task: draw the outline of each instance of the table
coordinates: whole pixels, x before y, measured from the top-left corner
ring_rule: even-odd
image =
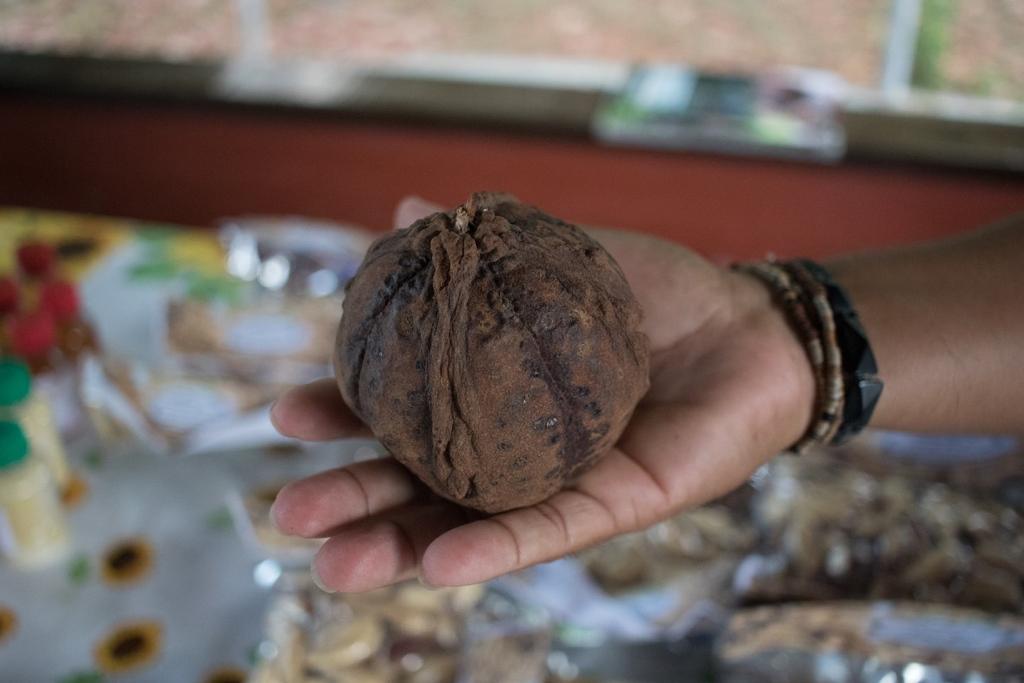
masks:
[[[68,444],[76,483],[66,501],[74,546],[68,558],[43,571],[25,572],[0,564],[0,680],[21,683],[98,683],[102,681],[227,683],[244,679],[257,654],[275,566],[239,532],[228,503],[248,486],[280,482],[345,461],[359,443],[309,453],[292,449],[259,449],[184,457],[148,452],[145,447],[106,449],[86,428]],[[108,352],[145,358],[154,348],[147,338],[147,312],[170,292],[217,286],[223,277],[221,249],[213,233],[93,217],[9,209],[0,211],[0,271],[10,270],[15,243],[29,236],[55,243],[64,255],[64,272],[79,281],[86,313],[94,321]]]

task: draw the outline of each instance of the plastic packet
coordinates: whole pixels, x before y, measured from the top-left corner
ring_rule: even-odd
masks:
[[[955,491],[946,484],[894,475],[877,475],[833,459],[809,455],[798,458],[783,455],[773,461],[754,504],[755,515],[765,537],[760,552],[747,556],[737,570],[733,584],[741,600],[751,602],[853,598],[862,599],[909,599],[969,606],[996,611],[1021,611],[1024,607],[1024,519],[1019,512],[996,501]]]
[[[466,627],[461,650],[458,683],[541,683],[546,679],[552,635],[550,620],[544,611],[519,604],[498,592],[490,590],[467,616]]]
[[[413,581],[363,594],[341,595],[324,593],[311,584],[308,572],[285,575],[266,615],[266,640],[259,647],[261,659],[250,676],[250,683],[321,683],[325,681],[365,683],[455,683],[467,617],[474,610],[484,594],[484,587],[479,585],[439,590],[428,589]]]
[[[241,218],[225,221],[219,234],[225,253],[225,269],[241,285],[217,296],[187,296],[169,300],[157,336],[166,341],[167,355],[174,357],[177,365],[193,373],[232,377],[251,382],[268,384],[297,384],[328,375],[338,321],[341,316],[344,286],[359,267],[374,235],[352,227],[298,218]]]
[[[995,616],[969,609],[886,602],[868,603],[850,602],[758,607],[738,612],[718,641],[719,680],[729,683],[831,683],[835,682],[892,683],[1008,683],[1024,680],[1024,620],[1016,616]]]
[[[844,446],[827,452],[834,458],[862,470],[875,474],[895,474],[922,481],[944,483],[957,490],[996,500],[1024,512],[1024,440],[1021,436],[1005,435],[982,436],[976,435],[927,435],[877,430],[871,430]]]
[[[175,356],[183,367],[195,372],[229,376],[260,383],[295,384],[329,375],[336,328],[341,314],[341,298],[319,299],[285,296],[269,296],[254,291],[241,302],[208,301],[184,299],[170,301],[167,308],[166,333],[168,351]]]
[[[220,232],[227,273],[238,286],[211,291],[207,297],[201,289],[168,301],[155,336],[165,341],[166,355],[174,358],[177,365],[193,373],[227,376],[255,383],[296,384],[331,375],[330,365],[337,325],[341,315],[344,287],[359,266],[374,235],[354,227],[297,218],[241,218],[225,221]]]
[[[227,255],[226,267],[229,274],[269,291],[284,292],[299,298],[318,298],[340,293],[359,267],[366,252],[376,235],[357,227],[297,217],[241,217],[224,220],[220,230],[220,238]]]
[[[287,567],[308,567],[324,539],[310,539],[284,534],[275,527],[270,516],[270,509],[280,490],[287,482],[283,480],[274,484],[233,491],[227,500],[236,528],[248,544],[259,549],[264,554]]]
[[[283,443],[289,441],[278,435],[269,421],[268,406],[284,389],[284,385],[255,383],[231,377],[194,373],[175,367],[153,368],[138,364],[91,357],[83,362],[81,381],[82,399],[98,436],[106,445],[141,444],[153,451],[174,454],[184,454]]]
[[[361,461],[385,457],[386,451],[378,442],[368,439],[348,439],[341,442],[320,443],[278,447],[264,454],[258,467],[246,467],[234,473],[238,486],[228,494],[227,503],[237,529],[245,542],[259,554],[285,568],[308,568],[324,539],[308,539],[282,534],[272,523],[270,509],[281,488],[288,483],[315,474]]]
[[[591,576],[609,594],[665,583],[689,573],[704,572],[711,566],[723,560],[728,564],[754,548],[757,539],[753,525],[740,514],[723,505],[709,505],[679,515],[655,525],[640,533],[622,536],[583,552],[579,556]]]

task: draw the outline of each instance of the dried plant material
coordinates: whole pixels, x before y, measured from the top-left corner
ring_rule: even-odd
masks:
[[[437,213],[376,242],[348,288],[336,349],[336,370],[344,399],[394,456],[439,494],[462,505],[493,513],[542,501],[579,476],[615,444],[649,383],[647,339],[640,330],[641,310],[617,264],[601,246],[580,229],[504,195],[480,193],[451,213]]]
[[[269,652],[250,675],[250,680],[264,683],[455,683],[461,648],[466,641],[465,624],[467,619],[479,609],[478,603],[485,597],[482,585],[433,590],[414,582],[391,586],[366,593],[346,595],[324,593],[313,585],[306,571],[290,577],[298,584],[288,588],[279,587],[266,614],[265,641],[259,650]]]
[[[787,600],[857,598],[908,600],[948,603],[994,611],[1019,612],[1024,608],[1024,545],[1020,541],[1024,523],[1021,513],[988,497],[969,496],[942,483],[915,480],[900,476],[874,476],[836,460],[810,455],[799,458],[779,457],[770,465],[771,474],[753,508],[766,538],[761,553],[748,556],[737,573],[736,587],[742,600],[755,603]]]
[[[915,603],[863,602],[846,601],[798,605],[768,606],[738,611],[718,641],[721,680],[730,682],[763,681],[767,683],[826,680],[821,671],[828,671],[827,680],[864,681],[892,680],[1005,682],[1019,681],[1024,674],[1024,621],[1014,614],[994,615],[968,609]]]

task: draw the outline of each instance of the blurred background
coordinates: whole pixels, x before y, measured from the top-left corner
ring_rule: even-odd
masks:
[[[1024,58],[1014,48],[1020,45],[1024,9],[1010,0],[988,0],[972,3],[941,0],[895,3],[885,0],[811,3],[789,0],[761,3],[698,0],[638,2],[615,0],[549,3],[538,0],[492,3],[451,0],[412,1],[406,0],[328,2],[323,0],[197,0],[174,4],[121,1],[75,3],[7,0],[3,7],[2,43],[8,49],[38,52],[152,58],[173,61],[229,60],[245,53],[279,59],[355,60],[381,65],[418,55],[445,54],[468,60],[493,55],[628,62],[641,61],[683,62],[700,67],[752,71],[767,67],[800,65],[833,71],[855,86],[879,88],[886,64],[897,56],[885,52],[894,32],[906,32],[904,48],[912,58],[898,85],[1017,100],[1024,96]]]
[[[488,683],[698,681],[1010,682],[1024,679],[1024,452],[1020,435],[921,435],[871,431],[841,449],[775,459],[728,497],[581,554],[481,586],[438,592],[410,584],[361,596],[329,596],[312,585],[307,566],[320,543],[286,538],[273,530],[268,509],[282,484],[311,472],[385,455],[373,439],[310,447],[276,436],[267,407],[285,387],[331,373],[328,361],[347,283],[375,236],[392,228],[396,204],[410,194],[452,207],[479,189],[505,190],[572,222],[646,232],[689,245],[717,262],[776,255],[819,257],[957,234],[1024,209],[1024,3],[1019,0],[593,0],[484,2],[471,0],[0,0],[0,630],[0,680],[95,683],[107,681]]]
[[[1019,208],[1024,86],[1024,11],[1017,0],[860,0],[856,2],[626,1],[489,3],[467,1],[213,0],[178,3],[7,1],[0,4],[0,84],[3,90],[0,202],[206,225],[236,212],[297,213],[385,229],[398,198],[413,193],[450,205],[479,188],[505,189],[576,221],[656,232],[726,258],[796,251],[814,255],[962,230]]]

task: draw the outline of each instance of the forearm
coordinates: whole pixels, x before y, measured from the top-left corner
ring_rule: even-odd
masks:
[[[836,280],[847,290],[871,340],[885,387],[871,424],[877,427],[927,431],[951,431],[1020,432],[1024,426],[1024,216],[1018,216],[1003,223],[958,239],[909,248],[847,257],[827,264]]]

